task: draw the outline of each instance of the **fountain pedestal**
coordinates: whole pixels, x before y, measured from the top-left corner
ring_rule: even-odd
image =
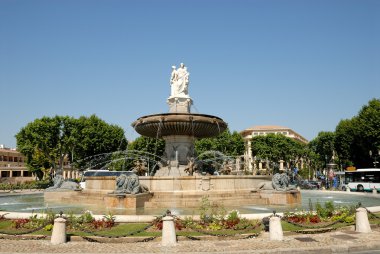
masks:
[[[145,203],[146,202],[150,199],[152,195],[149,193],[141,193],[137,194],[133,194],[135,195],[127,194],[109,194],[103,198],[105,204],[107,208],[131,209],[143,208]]]
[[[169,106],[169,112],[172,113],[190,113],[190,109],[193,102],[191,98],[187,96],[188,97],[169,97],[167,101],[167,102]]]
[[[194,156],[194,137],[183,135],[169,135],[171,136],[167,136],[163,137],[166,143],[165,148],[165,152],[168,157],[169,162],[178,162],[179,165],[187,165],[188,163],[189,158],[195,157]],[[173,166],[177,166],[174,164],[170,165]]]

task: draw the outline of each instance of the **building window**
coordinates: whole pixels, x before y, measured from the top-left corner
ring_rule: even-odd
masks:
[[[23,171],[23,177],[32,177],[32,172],[28,171]]]
[[[10,171],[1,171],[1,177],[10,177]]]
[[[12,173],[13,177],[21,177],[22,176],[21,172],[22,173],[21,171],[13,171],[13,175]]]

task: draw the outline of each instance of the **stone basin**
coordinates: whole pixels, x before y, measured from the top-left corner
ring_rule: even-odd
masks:
[[[204,138],[217,136],[227,128],[227,124],[220,118],[215,116],[203,114],[183,113],[163,113],[161,114],[156,114],[144,116],[139,118],[134,122],[133,121],[132,126],[140,135],[156,138],[161,138],[167,136],[179,135],[180,136],[189,136],[197,138]]]

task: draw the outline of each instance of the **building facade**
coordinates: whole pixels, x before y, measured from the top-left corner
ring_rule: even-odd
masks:
[[[5,145],[0,145],[0,182],[23,182],[35,179],[31,172],[29,172],[25,165],[25,157],[19,152],[15,149],[7,148],[3,146]]]
[[[285,136],[301,142],[307,145],[308,141],[304,137],[293,130],[287,127],[278,126],[272,125],[264,125],[262,126],[254,126],[246,129],[240,132],[245,142],[245,151],[244,158],[247,163],[249,171],[259,172],[267,172],[269,165],[269,161],[263,160],[262,159],[258,160],[252,156],[252,147],[251,138],[258,136],[264,136],[270,134],[281,134]],[[284,169],[284,162],[280,160],[280,170]],[[303,167],[303,162],[301,158],[301,165],[297,165],[301,168]]]
[[[31,172],[30,172],[26,166],[26,160],[25,156],[13,148],[7,148],[3,145],[0,144],[0,183],[6,182],[13,183],[31,181],[36,179],[35,175]],[[78,178],[80,174],[77,170],[70,168],[67,161],[64,161],[64,167],[63,176],[66,180],[66,178]]]

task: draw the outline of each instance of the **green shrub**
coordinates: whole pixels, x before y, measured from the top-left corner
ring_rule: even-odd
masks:
[[[45,226],[44,229],[46,231],[52,231],[53,227],[53,224],[49,224]]]

